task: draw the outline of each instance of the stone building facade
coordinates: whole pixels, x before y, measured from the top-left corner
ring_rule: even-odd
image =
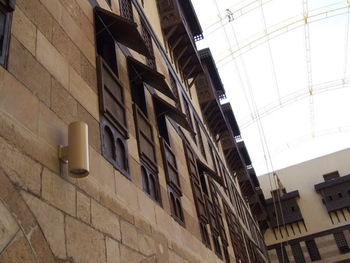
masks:
[[[195,41],[202,38],[202,31],[190,1],[133,0],[0,0],[1,39],[0,79],[0,262],[6,263],[31,262],[56,263],[167,262],[269,262],[261,230],[266,227],[264,198],[243,142],[230,104],[221,105],[219,100],[226,95],[209,49],[197,51]],[[58,160],[58,146],[67,144],[67,126],[76,120],[88,123],[90,172],[87,177],[77,179],[68,174],[66,165]]]
[[[266,198],[266,205],[270,222],[269,227],[264,236],[271,262],[297,263],[310,262],[343,263],[350,262],[350,227],[349,223],[350,215],[350,165],[349,160],[350,148],[277,171],[280,181],[277,188],[272,179],[273,192],[271,189],[269,175],[258,177]]]

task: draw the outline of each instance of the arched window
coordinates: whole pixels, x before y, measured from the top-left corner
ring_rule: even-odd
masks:
[[[143,191],[144,191],[149,194],[150,194],[150,190],[148,176],[146,169],[142,166],[141,167],[141,171],[142,181],[142,185]]]
[[[112,130],[106,125],[104,128],[103,142],[104,152],[105,156],[110,159],[114,161],[116,160],[116,154],[114,140],[114,136]]]
[[[172,192],[170,192],[170,198],[171,206],[170,204],[172,212],[175,216],[177,216],[176,205],[174,196]]]
[[[182,221],[184,220],[182,207],[179,199],[176,199],[176,203],[177,215],[181,220]]]
[[[119,137],[116,142],[116,150],[117,156],[116,156],[118,167],[119,165],[122,169],[127,170],[126,159],[126,154],[124,144],[123,142]]]
[[[156,186],[156,182],[154,176],[150,174],[149,179],[149,191],[150,191],[149,193],[154,200],[158,200],[157,195]]]

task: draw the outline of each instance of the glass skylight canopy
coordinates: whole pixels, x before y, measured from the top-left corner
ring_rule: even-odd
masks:
[[[192,0],[204,32],[204,40],[197,42],[198,50],[209,46],[220,73],[227,95],[227,100],[230,101],[254,166],[255,170],[259,175],[346,148],[350,147],[350,105],[349,22],[350,1],[320,0]]]

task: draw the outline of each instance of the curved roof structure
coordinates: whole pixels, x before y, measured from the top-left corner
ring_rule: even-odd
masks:
[[[262,174],[345,148],[350,147],[350,102],[350,77],[349,50],[350,4],[349,0],[228,0],[192,0],[203,29],[204,39],[197,42],[198,49],[210,47],[224,85],[228,101],[230,101],[257,174]]]

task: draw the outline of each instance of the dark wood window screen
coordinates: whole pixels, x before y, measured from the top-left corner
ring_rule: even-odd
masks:
[[[120,132],[125,137],[127,137],[126,109],[124,103],[124,99],[123,88],[117,77],[101,57],[98,57],[97,62],[98,82],[100,111]]]
[[[179,223],[182,225],[184,224],[184,218],[182,206],[181,201],[181,197],[179,193],[170,186],[168,184],[168,194],[170,202],[171,212],[172,217]]]
[[[164,162],[165,173],[166,175],[167,183],[181,195],[181,188],[179,176],[177,167],[176,158],[175,154],[172,151],[170,147],[164,139],[161,139],[161,145]]]
[[[175,97],[175,104],[176,108],[181,110],[181,105],[180,101],[179,92],[176,82],[175,78],[173,76],[170,72],[169,70],[170,84],[170,86]]]
[[[147,118],[139,108],[134,103],[135,124],[136,122],[137,138],[139,151],[141,160],[143,160],[153,171],[158,172],[156,157],[156,150],[154,140],[153,129],[151,124]]]
[[[126,109],[124,103],[124,90],[117,77],[100,55],[97,59],[97,72],[99,96],[100,118],[100,124],[102,155],[117,169],[125,176],[129,177],[128,158],[128,150],[126,140],[128,137],[126,118]]]
[[[101,134],[102,144],[102,153],[105,158],[116,168],[126,176],[129,177],[128,170],[128,151],[126,142],[124,137],[114,125],[106,119],[101,116],[100,123]]]
[[[305,263],[305,260],[302,249],[301,248],[300,243],[293,243],[295,244],[291,244],[291,247],[292,253],[294,257],[296,263]]]
[[[143,191],[147,193],[152,199],[160,203],[161,203],[161,198],[159,184],[158,177],[156,173],[149,169],[145,165],[141,165],[141,171],[142,183]]]
[[[141,25],[141,34],[145,44],[148,49],[150,54],[151,54],[152,58],[146,58],[147,66],[148,66],[154,70],[156,70],[156,62],[154,56],[153,46],[152,43],[152,39],[149,33],[146,28],[142,23]]]
[[[181,190],[180,179],[179,177],[175,154],[172,152],[171,148],[168,144],[164,138],[160,138],[160,142],[162,151],[164,167],[167,182],[168,186],[168,194],[170,202],[171,214],[176,221],[182,225],[184,225],[184,218],[181,200],[182,193]]]
[[[196,158],[192,150],[188,144],[184,140],[183,142],[188,170],[192,187],[193,196],[195,203],[197,213],[199,222],[202,241],[209,249],[211,247],[209,233],[208,234],[207,224],[209,223],[208,214],[206,207],[206,201],[202,189],[200,177],[197,168]]]
[[[195,121],[197,134],[196,133],[197,139],[197,143],[199,146],[201,152],[204,158],[207,159],[206,156],[205,148],[204,147],[202,135],[199,123],[196,119]]]
[[[224,210],[228,227],[229,233],[236,260],[236,262],[247,262],[247,257],[246,250],[244,244],[243,237],[240,231],[240,226],[238,220],[234,214],[229,206],[225,203],[224,204]]]
[[[349,252],[350,250],[346,240],[343,232],[336,232],[338,233],[334,233],[334,237],[338,248],[340,252],[341,253],[343,254]]]
[[[133,21],[133,16],[132,5],[131,0],[119,0],[120,10],[121,16],[130,20]]]
[[[279,263],[289,263],[289,259],[286,251],[285,246],[280,247],[279,245],[276,249],[277,256],[279,261]]]
[[[314,239],[309,240],[305,241],[308,252],[310,256],[311,261],[316,261],[321,259],[321,257],[316,243]]]
[[[193,125],[192,121],[191,114],[189,107],[189,105],[184,96],[183,97],[184,106],[185,110],[185,113],[187,117],[188,123],[189,123],[192,130],[193,130]]]
[[[12,13],[14,11],[15,5],[15,1],[13,0],[3,0],[1,1],[0,2],[0,65],[6,67],[7,65],[8,52],[10,37],[11,33],[10,32],[11,29]]]

